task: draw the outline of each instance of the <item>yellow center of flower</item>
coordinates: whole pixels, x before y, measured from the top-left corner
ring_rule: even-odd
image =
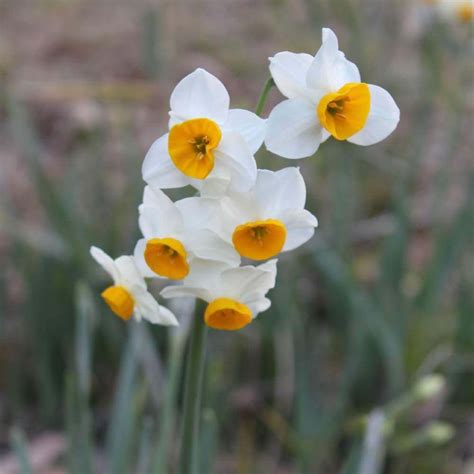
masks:
[[[333,137],[339,140],[345,140],[361,130],[365,125],[370,109],[370,91],[368,85],[364,83],[348,83],[336,92],[327,94],[321,99],[317,108],[318,117],[321,124]]]
[[[233,233],[232,239],[234,247],[241,256],[256,260],[262,260],[267,259],[276,255],[281,251],[285,243],[287,233],[285,226],[281,221],[272,219],[250,222],[236,227]]]
[[[118,316],[124,320],[129,320],[133,314],[135,302],[133,297],[128,290],[121,286],[111,286],[104,290],[101,295],[104,300],[113,312]]]
[[[226,298],[218,298],[209,303],[205,311],[204,318],[207,325],[215,329],[226,330],[238,330],[249,324],[252,320],[252,312],[247,306],[232,299]]]
[[[159,275],[172,279],[178,280],[186,277],[189,272],[189,266],[186,259],[187,253],[182,243],[178,240],[171,238],[157,238],[148,240],[145,248],[144,257],[147,264],[153,271]]]
[[[198,118],[183,122],[172,127],[169,134],[168,145],[168,149],[171,159],[177,168],[184,174],[192,178],[201,179],[205,179],[213,169],[214,165],[214,156],[213,151],[218,145],[221,139],[222,135],[220,128],[214,121],[204,118]]]
[[[457,9],[456,13],[459,20],[460,21],[464,23],[468,23],[472,21],[474,18],[474,6],[471,1],[467,1],[469,2],[465,2],[457,7]]]

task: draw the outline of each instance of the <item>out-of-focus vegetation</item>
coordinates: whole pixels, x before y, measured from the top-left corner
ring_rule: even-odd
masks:
[[[136,209],[142,193],[140,165],[149,144],[166,129],[168,96],[177,80],[200,65],[219,76],[230,90],[233,106],[254,107],[268,73],[267,57],[281,50],[315,52],[320,44],[320,27],[329,26],[338,33],[342,51],[361,68],[362,79],[389,89],[402,109],[399,129],[385,142],[366,148],[329,140],[315,157],[298,162],[308,184],[308,208],[320,218],[315,238],[298,252],[281,259],[277,287],[270,295],[274,305],[245,330],[235,333],[210,332],[200,448],[200,473],[472,473],[474,458],[474,279],[473,60],[472,25],[444,21],[431,14],[429,4],[410,1],[319,0],[117,2],[77,0],[12,1],[0,1],[0,436],[0,472],[45,472],[172,473],[178,456],[182,376],[189,306],[174,307],[183,324],[180,330],[123,323],[106,309],[98,295],[106,279],[88,255],[91,242],[116,255],[130,252],[138,234]],[[275,169],[296,164],[260,151],[257,157],[259,166]],[[266,112],[282,98],[273,89]],[[435,373],[443,376],[430,385],[424,377]]]

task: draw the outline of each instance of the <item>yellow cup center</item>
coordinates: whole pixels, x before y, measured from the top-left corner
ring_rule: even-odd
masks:
[[[367,84],[363,83],[348,83],[336,92],[325,95],[320,101],[317,108],[318,117],[321,124],[333,137],[339,140],[345,140],[361,130],[365,126],[370,110],[371,101],[370,98],[370,90]]]
[[[232,299],[226,298],[218,298],[209,303],[205,311],[204,318],[207,325],[215,329],[226,330],[238,330],[249,324],[252,320],[252,312],[247,306]]]
[[[474,18],[474,6],[471,1],[466,1],[458,6],[457,9],[456,13],[459,20],[460,21],[464,23],[468,23],[472,21]]]
[[[101,295],[104,300],[110,308],[116,315],[125,320],[129,320],[133,314],[135,302],[133,297],[128,290],[121,286],[111,286],[104,290]]]
[[[214,155],[213,151],[218,145],[221,139],[222,135],[220,128],[214,121],[204,118],[198,118],[183,122],[172,127],[169,134],[168,145],[169,154],[175,166],[185,175],[197,179],[205,179],[213,169],[214,165]]]
[[[156,273],[167,278],[178,280],[185,278],[189,272],[189,266],[187,262],[187,253],[184,246],[179,240],[171,238],[155,238],[147,241],[144,256],[147,265]]]
[[[262,260],[267,259],[276,255],[281,251],[285,243],[287,234],[285,226],[281,221],[274,219],[255,221],[240,225],[235,228],[232,237],[233,244],[238,253],[242,256],[256,260]]]

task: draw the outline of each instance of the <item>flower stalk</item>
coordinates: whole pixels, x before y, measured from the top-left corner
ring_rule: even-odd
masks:
[[[181,448],[180,459],[180,474],[194,474],[197,461],[197,442],[199,435],[199,429],[201,402],[202,384],[206,352],[205,347],[207,328],[203,320],[205,305],[201,300],[196,300],[195,312],[192,324],[186,366],[184,402],[182,426]]]
[[[262,113],[268,97],[268,95],[273,86],[275,86],[275,82],[271,76],[265,83],[263,87],[256,107],[255,112],[260,117]]]

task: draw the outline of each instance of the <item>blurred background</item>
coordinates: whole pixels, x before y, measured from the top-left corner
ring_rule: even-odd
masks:
[[[360,67],[363,80],[389,89],[402,111],[398,130],[381,144],[366,148],[329,140],[314,157],[294,163],[260,151],[256,160],[261,169],[300,165],[308,187],[308,208],[319,217],[320,226],[311,242],[281,259],[272,308],[239,333],[209,331],[199,473],[317,473],[472,474],[474,470],[474,309],[473,24],[467,14],[441,15],[434,1],[396,0],[202,0],[114,2],[110,0],[0,0],[0,473],[173,473],[177,465],[183,365],[190,308],[186,300],[173,307],[183,323],[179,330],[122,322],[106,308],[99,296],[108,279],[87,253],[91,243],[115,256],[131,252],[138,236],[137,209],[142,193],[141,162],[151,142],[166,131],[169,96],[177,81],[199,66],[218,76],[230,91],[232,106],[254,109],[261,89],[269,74],[267,58],[280,50],[315,53],[321,44],[321,26],[331,27],[339,37],[341,50]],[[283,97],[273,88],[264,115]]]

